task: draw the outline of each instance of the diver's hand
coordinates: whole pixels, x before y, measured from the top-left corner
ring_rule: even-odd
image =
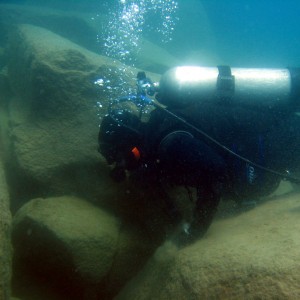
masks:
[[[173,234],[170,239],[178,248],[182,248],[187,246],[191,244],[196,241],[199,237],[193,233],[191,226],[191,224],[185,221],[184,221],[179,224],[177,228]]]
[[[207,231],[208,228],[204,227],[201,223],[197,222],[193,222],[189,223],[185,221],[183,221],[177,228],[173,234],[170,239],[178,248],[183,248],[192,244],[203,237]]]

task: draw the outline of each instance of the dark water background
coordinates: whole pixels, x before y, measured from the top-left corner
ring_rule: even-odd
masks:
[[[152,41],[163,46],[170,52],[180,58],[187,59],[191,56],[203,56],[205,64],[216,63],[227,64],[238,67],[276,67],[299,66],[300,40],[300,27],[299,23],[300,7],[300,2],[293,0],[288,1],[276,0],[271,1],[251,0],[229,0],[225,1],[219,0],[178,0],[179,7],[177,13],[179,20],[176,25],[172,43],[161,44],[161,37],[155,32],[144,30],[144,35]],[[98,13],[105,13],[117,6],[117,0],[80,0],[74,1],[46,0],[42,1],[34,0],[23,0],[5,1],[1,0],[0,3],[14,3],[50,7],[64,10]],[[155,23],[157,19],[155,15],[148,15],[147,23]],[[205,59],[209,57],[214,59]]]

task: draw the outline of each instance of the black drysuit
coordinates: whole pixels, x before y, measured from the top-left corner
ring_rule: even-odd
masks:
[[[197,188],[197,200],[193,219],[185,238],[188,242],[203,235],[209,227],[221,197],[229,197],[238,200],[244,200],[269,194],[278,186],[281,178],[237,157],[226,150],[223,146],[235,153],[249,160],[266,168],[270,168],[283,173],[287,171],[296,172],[300,167],[300,117],[290,111],[282,110],[255,109],[223,104],[199,103],[183,109],[173,110],[171,111],[220,143],[219,145],[205,136],[160,109],[153,111],[149,121],[146,126],[144,141],[149,161],[156,162],[156,171],[163,180],[178,185],[183,185]]]
[[[100,130],[99,138],[100,152],[111,161],[115,161],[124,168],[131,169],[137,168],[137,176],[152,176],[159,182],[168,182],[175,185],[182,185],[197,188],[197,198],[194,216],[189,228],[183,232],[183,243],[190,242],[203,235],[210,225],[220,199],[228,197],[240,200],[266,195],[272,192],[278,185],[281,178],[271,173],[265,171],[250,163],[253,162],[266,168],[270,168],[283,173],[288,170],[292,173],[300,170],[300,117],[294,113],[285,109],[259,109],[237,106],[227,103],[207,103],[194,104],[182,109],[169,109],[175,114],[191,124],[219,143],[213,141],[162,109],[158,108],[153,110],[148,123],[141,123],[138,118],[124,113],[116,113],[118,120],[114,128],[109,119],[103,121]],[[124,159],[130,161],[130,150],[136,146],[141,150],[140,164],[124,163]],[[250,160],[245,161],[227,151],[224,147],[237,154]],[[176,212],[172,203],[168,203],[172,212]]]

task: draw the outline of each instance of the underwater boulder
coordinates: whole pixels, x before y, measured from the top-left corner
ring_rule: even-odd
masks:
[[[14,217],[13,224],[12,238],[14,247],[14,269],[13,288],[15,295],[21,297],[26,294],[40,294],[40,299],[47,299],[47,295],[52,294],[56,295],[56,299],[101,299],[117,293],[120,289],[137,271],[150,255],[145,248],[149,247],[146,239],[135,230],[124,228],[116,217],[96,207],[84,200],[78,198],[65,196],[65,197],[32,200],[23,206]]]
[[[116,298],[117,300],[152,299],[298,299],[300,295],[299,277],[300,273],[300,241],[299,237],[300,225],[300,208],[299,195],[295,194],[290,195],[274,199],[235,217],[215,221],[204,238],[185,248],[179,249],[170,242],[166,243],[158,249],[142,271],[126,286]]]
[[[14,276],[27,272],[40,281],[40,285],[50,283],[60,289],[65,290],[66,294],[77,293],[82,295],[85,284],[90,286],[100,284],[111,267],[116,250],[120,225],[117,219],[84,201],[73,197],[63,197],[50,199],[34,199],[23,206],[14,217],[12,235],[14,250]]]
[[[45,29],[30,25],[20,25],[10,37],[8,72],[9,83],[14,94],[9,103],[9,134],[11,138],[9,166],[12,197],[19,201],[50,194],[66,194],[72,191],[85,197],[94,198],[106,195],[110,197],[116,194],[115,186],[109,183],[107,166],[99,155],[97,141],[100,120],[106,113],[110,99],[120,96],[121,91],[114,91],[110,86],[120,86],[120,79],[127,88],[135,86],[135,79],[133,75],[138,71],[129,67],[126,74],[120,74],[120,69],[125,66],[106,57],[95,54],[73,43],[68,40]],[[95,80],[100,78],[104,83],[101,87],[94,84]]]
[[[0,158],[0,299],[9,299],[10,295],[11,266],[12,250],[10,238],[11,228],[11,215],[9,207],[9,196],[8,189],[5,176],[4,167]]]
[[[117,87],[120,79],[118,71],[121,64],[106,57],[98,55],[54,33],[43,28],[25,24],[17,27],[10,37],[8,71],[10,83],[16,94],[17,99],[13,99],[12,108],[21,110],[18,117],[33,121],[45,120],[51,117],[63,121],[78,115],[92,113],[93,118],[89,122],[99,122],[98,113],[103,116],[109,98],[114,96],[105,84],[101,90],[94,82],[99,78],[109,78]],[[134,79],[131,74],[125,74],[122,79],[129,87],[135,85]],[[98,99],[103,102],[103,107],[95,107]],[[87,119],[81,119],[77,122],[83,122]],[[119,96],[116,92],[115,96]]]

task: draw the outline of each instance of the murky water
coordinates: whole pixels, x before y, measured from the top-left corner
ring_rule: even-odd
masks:
[[[1,281],[0,296],[10,294],[18,299],[84,299],[218,299],[267,298],[298,299],[300,294],[298,287],[299,231],[298,177],[300,173],[299,58],[300,48],[299,3],[282,1],[154,0],[82,0],[74,1],[1,0],[0,8],[0,173],[5,175],[0,186],[3,195],[10,195],[10,212],[6,207],[3,216],[13,215],[13,223],[0,224],[0,238],[4,246],[0,250],[0,269],[6,270]],[[12,273],[9,263],[13,252]],[[7,234],[11,227],[11,241]],[[14,251],[10,252],[10,241]]]

